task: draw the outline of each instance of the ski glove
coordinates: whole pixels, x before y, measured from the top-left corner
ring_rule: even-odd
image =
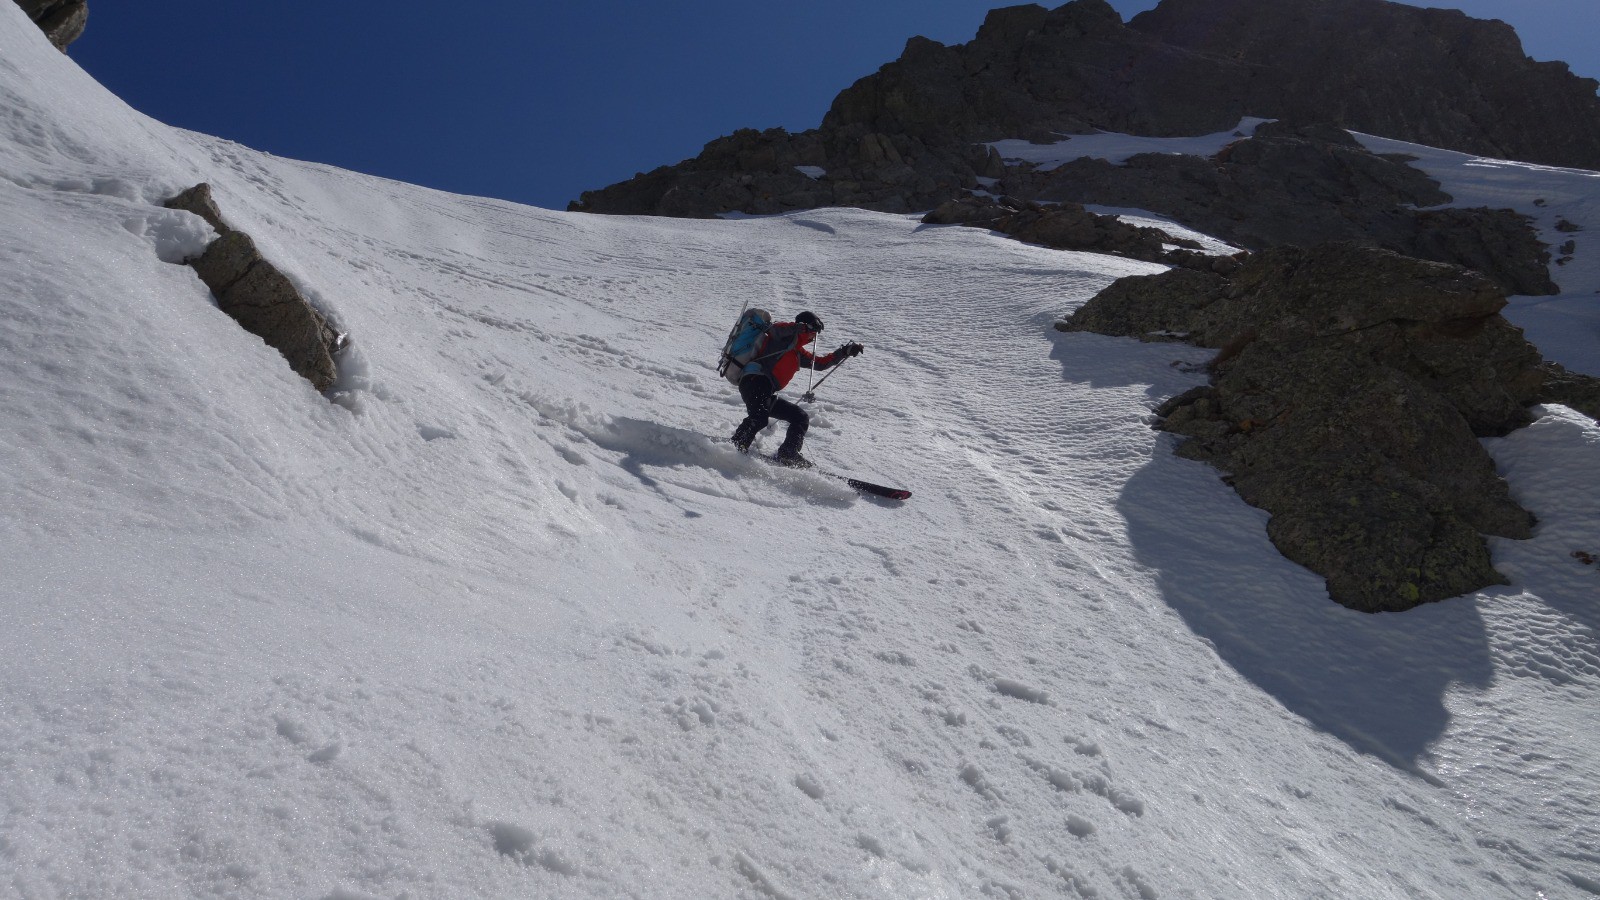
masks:
[[[852,357],[861,354],[864,350],[864,346],[856,342],[849,342],[839,348],[834,354],[844,358]]]

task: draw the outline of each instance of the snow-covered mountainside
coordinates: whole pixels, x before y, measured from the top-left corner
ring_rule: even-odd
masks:
[[[0,7],[0,897],[639,897],[1558,898],[1600,894],[1600,569],[1571,555],[1600,552],[1600,427],[1562,408],[1491,446],[1519,500],[1541,518],[1534,540],[1493,544],[1514,585],[1396,615],[1362,616],[1329,602],[1319,579],[1273,552],[1258,512],[1147,426],[1151,403],[1195,384],[1205,351],[1053,331],[1051,323],[1114,279],[1155,265],[1033,247],[974,229],[920,226],[916,218],[841,209],[731,222],[572,215],[456,196],[269,155],[156,123],[128,109],[55,51],[12,3]],[[824,348],[853,338],[868,346],[819,390],[807,453],[831,469],[914,489],[905,504],[863,498],[826,476],[767,467],[719,442],[743,415],[735,392],[711,370],[722,335],[745,300],[786,315],[812,308],[827,321]],[[212,183],[223,212],[355,338],[333,403],[315,392],[270,349],[226,318],[182,258],[210,239],[210,226],[159,201],[200,180]],[[1522,325],[1560,323],[1562,363],[1600,373],[1594,289],[1569,278],[1600,257],[1580,233],[1564,297],[1517,305]],[[1599,230],[1594,174],[1495,164],[1495,183]]]

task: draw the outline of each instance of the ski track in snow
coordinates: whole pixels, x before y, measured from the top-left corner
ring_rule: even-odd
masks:
[[[1198,382],[1204,350],[1053,332],[1050,324],[1114,279],[1155,265],[1028,246],[984,232],[847,209],[721,223],[568,215],[436,192],[286,159],[154,124],[103,93],[8,6],[0,10],[0,259],[9,289],[0,311],[0,685],[0,895],[83,896],[392,897],[1576,897],[1600,885],[1594,569],[1569,554],[1600,547],[1593,491],[1600,429],[1562,408],[1490,448],[1542,526],[1533,541],[1494,544],[1513,585],[1399,616],[1363,617],[1329,603],[1319,581],[1272,551],[1261,515],[1148,427],[1151,405]],[[868,346],[820,392],[807,451],[830,469],[915,490],[907,504],[863,498],[828,477],[764,466],[720,443],[743,414],[735,392],[710,368],[727,323],[745,299],[786,315],[810,307],[828,321],[823,350],[852,338]],[[202,178],[214,184],[222,211],[356,338],[332,404],[222,315],[188,269],[170,263],[209,236],[192,217],[160,210],[158,200]]]

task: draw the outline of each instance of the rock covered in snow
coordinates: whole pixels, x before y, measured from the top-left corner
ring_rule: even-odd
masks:
[[[198,214],[214,227],[221,236],[207,246],[203,254],[187,261],[216,297],[220,308],[246,329],[283,354],[293,369],[321,392],[332,386],[337,376],[334,354],[342,339],[291,280],[260,253],[250,236],[225,224],[208,184],[200,183],[165,202],[168,207]]]

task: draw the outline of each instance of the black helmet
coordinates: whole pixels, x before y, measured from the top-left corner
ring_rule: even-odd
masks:
[[[795,323],[806,326],[812,330],[819,333],[823,331],[824,327],[823,323],[817,315],[809,311],[802,311],[795,317]]]

